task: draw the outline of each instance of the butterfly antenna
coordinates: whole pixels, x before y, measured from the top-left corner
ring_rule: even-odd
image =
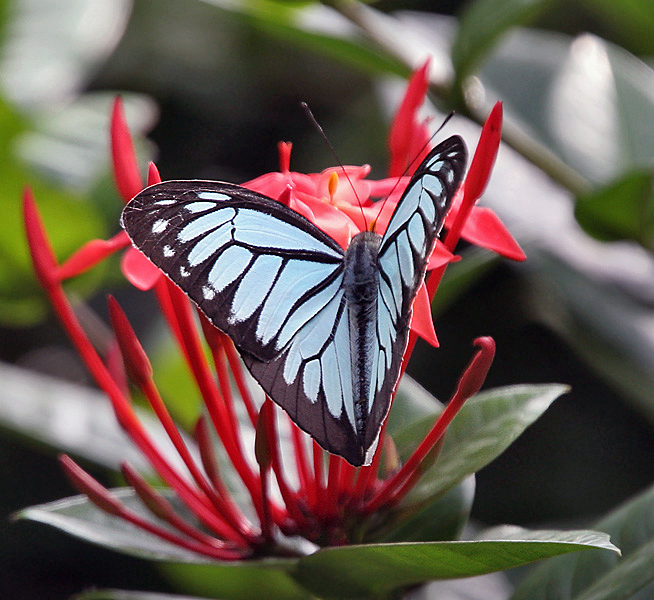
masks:
[[[329,139],[325,133],[322,127],[318,122],[311,110],[306,102],[301,102],[300,104],[310,122],[314,125],[323,139],[326,143],[329,149],[350,185],[351,188],[357,200],[366,229],[368,229],[367,220],[363,209],[363,205],[357,193],[356,189],[345,168]]]
[[[426,148],[430,145],[433,140],[440,132],[450,120],[454,116],[455,112],[451,111],[445,118],[442,123],[423,145],[405,168],[401,175],[397,179],[391,190],[383,201],[375,219],[374,222],[376,222],[380,216],[386,202],[400,183],[401,179],[411,170],[418,159]]]

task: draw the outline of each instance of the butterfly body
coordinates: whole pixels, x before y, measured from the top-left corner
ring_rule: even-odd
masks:
[[[383,234],[365,231],[354,236],[345,252],[332,238],[303,216],[268,197],[230,183],[210,181],[169,181],[146,188],[126,205],[121,221],[132,242],[192,299],[213,324],[232,338],[248,369],[270,397],[283,407],[296,424],[315,438],[326,450],[340,455],[356,466],[370,463],[398,378],[407,341],[413,300],[423,280],[430,253],[463,173],[466,147],[456,135],[433,149],[413,175]]]

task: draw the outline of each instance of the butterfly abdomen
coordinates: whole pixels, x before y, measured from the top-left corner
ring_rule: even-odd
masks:
[[[346,253],[344,263],[344,278],[343,282],[348,313],[352,367],[352,383],[354,407],[357,434],[362,441],[365,436],[365,427],[369,411],[369,400],[371,393],[373,363],[375,356],[373,350],[376,344],[377,310],[379,283],[379,270],[377,259],[381,236],[373,232],[361,232],[352,239]]]

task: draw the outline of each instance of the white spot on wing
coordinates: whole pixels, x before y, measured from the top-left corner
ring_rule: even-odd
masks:
[[[188,277],[190,274],[190,273],[184,266],[180,266],[179,268],[180,276],[184,278]]]
[[[204,212],[203,211],[209,210],[215,207],[215,203],[211,202],[192,202],[185,205],[184,206],[185,209],[192,213]]]
[[[204,299],[207,300],[212,301],[216,294],[214,290],[211,288],[207,286],[203,286],[202,289],[202,294]]]
[[[153,203],[154,205],[161,206],[166,206],[175,204],[178,201],[175,199],[165,199],[163,200],[159,200]]]
[[[198,198],[205,200],[223,201],[230,200],[231,197],[227,194],[219,192],[212,192],[204,191],[197,194]]]
[[[175,254],[175,252],[172,247],[168,245],[164,245],[163,249],[163,253],[164,257],[169,258],[173,257]]]
[[[164,232],[167,227],[169,223],[170,222],[166,219],[159,219],[153,223],[152,228],[152,233],[158,234]]]

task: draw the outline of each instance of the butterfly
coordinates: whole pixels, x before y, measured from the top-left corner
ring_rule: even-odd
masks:
[[[403,354],[406,348],[413,301],[424,278],[428,260],[465,169],[466,151],[462,138],[453,135],[432,150],[416,170],[395,209],[383,235],[367,230],[354,236],[346,250],[309,220],[273,199],[234,184],[214,181],[168,181],[145,188],[126,205],[120,221],[135,247],[180,287],[217,328],[231,337],[248,369],[264,390],[304,430],[328,451],[341,456],[355,466],[370,464],[399,377]]]

